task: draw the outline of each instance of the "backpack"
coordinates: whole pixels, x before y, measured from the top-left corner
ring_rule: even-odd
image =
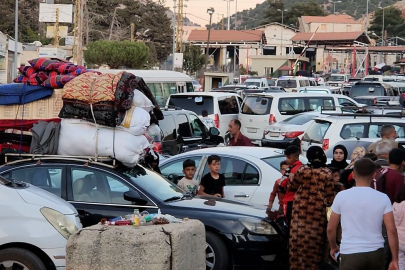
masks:
[[[372,184],[371,182],[371,187],[374,189],[383,193],[386,193],[386,180],[385,175],[388,171],[388,169],[387,168],[377,169],[375,180],[374,178]]]

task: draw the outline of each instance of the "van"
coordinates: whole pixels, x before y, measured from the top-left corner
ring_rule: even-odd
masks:
[[[297,89],[300,87],[306,87],[311,85],[309,80],[308,77],[292,76],[283,76],[279,78],[276,83],[276,86],[283,87],[286,91],[287,92],[297,92]]]
[[[338,86],[342,87],[343,85],[348,83],[348,82],[351,77],[351,75],[349,74],[331,74],[331,75],[328,79],[327,83],[326,84],[330,86]]]
[[[203,110],[207,110],[209,117],[214,120],[215,125],[220,131],[220,135],[224,137],[228,129],[228,125],[230,121],[237,118],[241,107],[242,101],[241,97],[238,94],[226,92],[192,92],[194,93],[175,94],[171,95],[167,101],[166,108],[179,108],[195,112],[200,118]]]
[[[255,94],[247,95],[243,102],[241,111],[239,114],[239,119],[242,125],[241,131],[246,136],[255,144],[260,145],[265,128],[277,122],[299,113],[310,111],[324,111],[341,112],[340,107],[343,106],[363,106],[345,95],[322,94],[284,93],[262,93],[260,94]]]
[[[259,88],[269,88],[270,86],[274,86],[274,81],[271,80],[264,77],[250,77],[246,79],[244,83],[247,86],[255,86]]]

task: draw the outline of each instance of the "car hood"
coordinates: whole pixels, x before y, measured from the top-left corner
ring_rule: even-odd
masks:
[[[77,214],[76,209],[69,203],[59,197],[40,188],[27,184],[30,187],[23,189],[16,190],[21,197],[26,203],[50,208],[60,212],[61,213],[66,215],[70,215]]]
[[[216,198],[209,196],[197,196],[193,198],[171,202],[170,201],[169,205],[175,207],[188,208],[196,212],[200,211],[203,212],[212,212],[228,214],[234,215],[247,216],[253,217],[262,218],[266,217],[266,207],[259,205],[251,204],[239,201],[229,200],[220,198]]]

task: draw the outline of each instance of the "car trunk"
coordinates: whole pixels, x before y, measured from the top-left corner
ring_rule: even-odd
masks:
[[[301,148],[302,154],[306,154],[307,151],[309,147],[316,145],[321,147],[325,150],[329,148],[329,140],[324,139],[325,135],[329,128],[331,124],[331,122],[322,120],[315,120],[315,122],[311,124],[305,133],[301,141]]]

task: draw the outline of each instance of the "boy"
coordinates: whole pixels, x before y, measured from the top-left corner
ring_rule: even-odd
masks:
[[[202,113],[202,118],[201,120],[207,128],[208,130],[212,127],[215,127],[214,121],[210,118],[209,119],[207,110],[203,110]]]
[[[340,182],[340,169],[338,168],[330,167],[332,168],[328,168],[332,171],[332,175],[334,183],[334,189],[336,193],[340,192],[340,191],[344,190],[343,184],[341,183]]]
[[[271,210],[272,207],[276,196],[277,194],[279,206],[279,211],[283,212],[283,205],[282,201],[284,196],[284,194],[280,192],[279,188],[279,184],[281,180],[281,178],[277,180],[276,181],[274,185],[273,190],[270,195],[268,208]],[[289,166],[285,160],[280,162],[280,172],[282,176],[283,176],[285,172],[288,168]]]
[[[292,180],[296,172],[302,164],[302,163],[299,159],[300,152],[300,148],[294,145],[290,145],[292,146],[288,146],[284,152],[284,154],[286,157],[286,162],[289,166],[280,181],[279,187],[281,191],[285,193],[283,200],[283,206],[284,214],[286,218],[289,225],[290,223],[295,192],[287,190],[287,186],[288,182]]]
[[[221,198],[225,198],[224,194],[225,178],[223,174],[219,174],[220,169],[221,165],[221,158],[216,155],[212,155],[208,157],[208,167],[211,171],[202,178],[198,192],[199,195],[206,195]]]
[[[183,172],[185,176],[178,182],[177,186],[189,192],[192,194],[196,194],[197,192],[198,182],[194,179],[193,179],[196,169],[195,162],[192,160],[188,159],[183,162]]]
[[[382,233],[382,224],[384,223],[387,231],[389,243],[392,254],[392,259],[388,269],[399,270],[398,263],[398,238],[396,230],[391,202],[387,195],[370,188],[370,185],[373,179],[376,166],[372,160],[363,158],[355,162],[353,170],[356,186],[352,188],[338,193],[333,203],[331,217],[327,229],[327,234],[331,249],[329,254],[336,260],[340,251],[341,255],[340,265],[339,269],[356,269],[379,270],[384,269],[384,239]],[[341,249],[336,242],[336,230],[340,220],[342,227],[342,238]]]

